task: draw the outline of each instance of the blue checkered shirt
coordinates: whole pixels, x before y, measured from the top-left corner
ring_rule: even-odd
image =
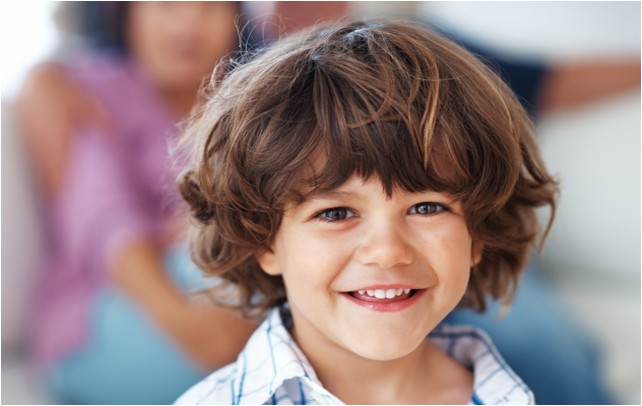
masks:
[[[190,389],[177,400],[178,404],[343,404],[343,402],[325,389],[317,377],[313,368],[289,333],[283,322],[290,317],[285,309],[274,309],[249,340],[236,362],[216,371]],[[463,326],[441,326],[431,332],[428,339],[452,358],[474,372],[474,388],[470,404],[534,404],[534,395],[517,375],[507,366],[486,334],[475,328]]]

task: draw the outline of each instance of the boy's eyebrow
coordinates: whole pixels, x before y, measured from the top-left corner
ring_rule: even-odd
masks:
[[[328,190],[312,190],[306,193],[300,193],[295,206],[305,205],[309,204],[313,201],[318,200],[354,200],[360,198],[361,194],[357,191],[353,192],[348,191]],[[453,197],[448,193],[435,191],[429,189],[422,192],[416,192],[419,193],[436,193],[443,194],[449,198],[448,205],[460,200]]]
[[[310,204],[312,201],[319,200],[352,200],[356,199],[361,195],[357,192],[353,192],[333,190],[313,190],[306,193],[301,193],[300,198],[297,203],[297,206]]]

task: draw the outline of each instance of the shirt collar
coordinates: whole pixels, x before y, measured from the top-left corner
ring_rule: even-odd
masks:
[[[298,380],[297,385],[301,393],[289,394],[296,399],[314,398],[314,403],[325,404],[342,404],[342,402],[323,387],[313,368],[288,331],[287,326],[291,317],[286,306],[272,310],[265,320],[252,336],[237,360],[238,368],[234,391],[236,398],[234,403],[251,404],[258,404],[271,403],[271,398],[285,387],[291,388],[292,380]],[[252,384],[258,384],[258,387],[251,387]]]
[[[534,404],[534,396],[528,387],[506,363],[501,356],[488,336],[482,330],[469,326],[443,326],[438,327],[429,334],[430,341],[461,365],[473,371],[474,376],[472,404]]]

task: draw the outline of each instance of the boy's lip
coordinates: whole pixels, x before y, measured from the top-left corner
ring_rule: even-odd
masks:
[[[378,290],[378,289],[382,290],[393,289],[421,289],[421,288],[413,285],[407,284],[373,284],[375,285],[370,285],[362,287],[352,290],[352,292],[358,291],[361,290]]]

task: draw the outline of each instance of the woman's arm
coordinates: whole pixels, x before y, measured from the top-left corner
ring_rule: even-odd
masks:
[[[31,70],[17,99],[18,119],[28,152],[42,191],[45,197],[50,198],[57,196],[65,180],[70,146],[79,124],[85,123],[95,128],[103,129],[102,133],[109,133],[110,121],[108,116],[99,101],[82,88],[71,81],[67,76],[65,66],[52,62],[39,65]]]
[[[161,251],[154,243],[143,237],[128,244],[122,248],[110,266],[113,282],[136,302],[151,318],[159,326],[179,345],[196,364],[207,370],[218,368],[234,360],[257,325],[256,321],[244,319],[237,312],[219,307],[209,303],[196,303],[177,289],[169,279],[164,268]]]
[[[572,63],[563,63],[551,66],[543,82],[539,97],[539,107],[544,111],[558,111],[597,101],[628,91],[639,90],[641,82],[641,65],[639,59],[629,60],[583,61]]]

